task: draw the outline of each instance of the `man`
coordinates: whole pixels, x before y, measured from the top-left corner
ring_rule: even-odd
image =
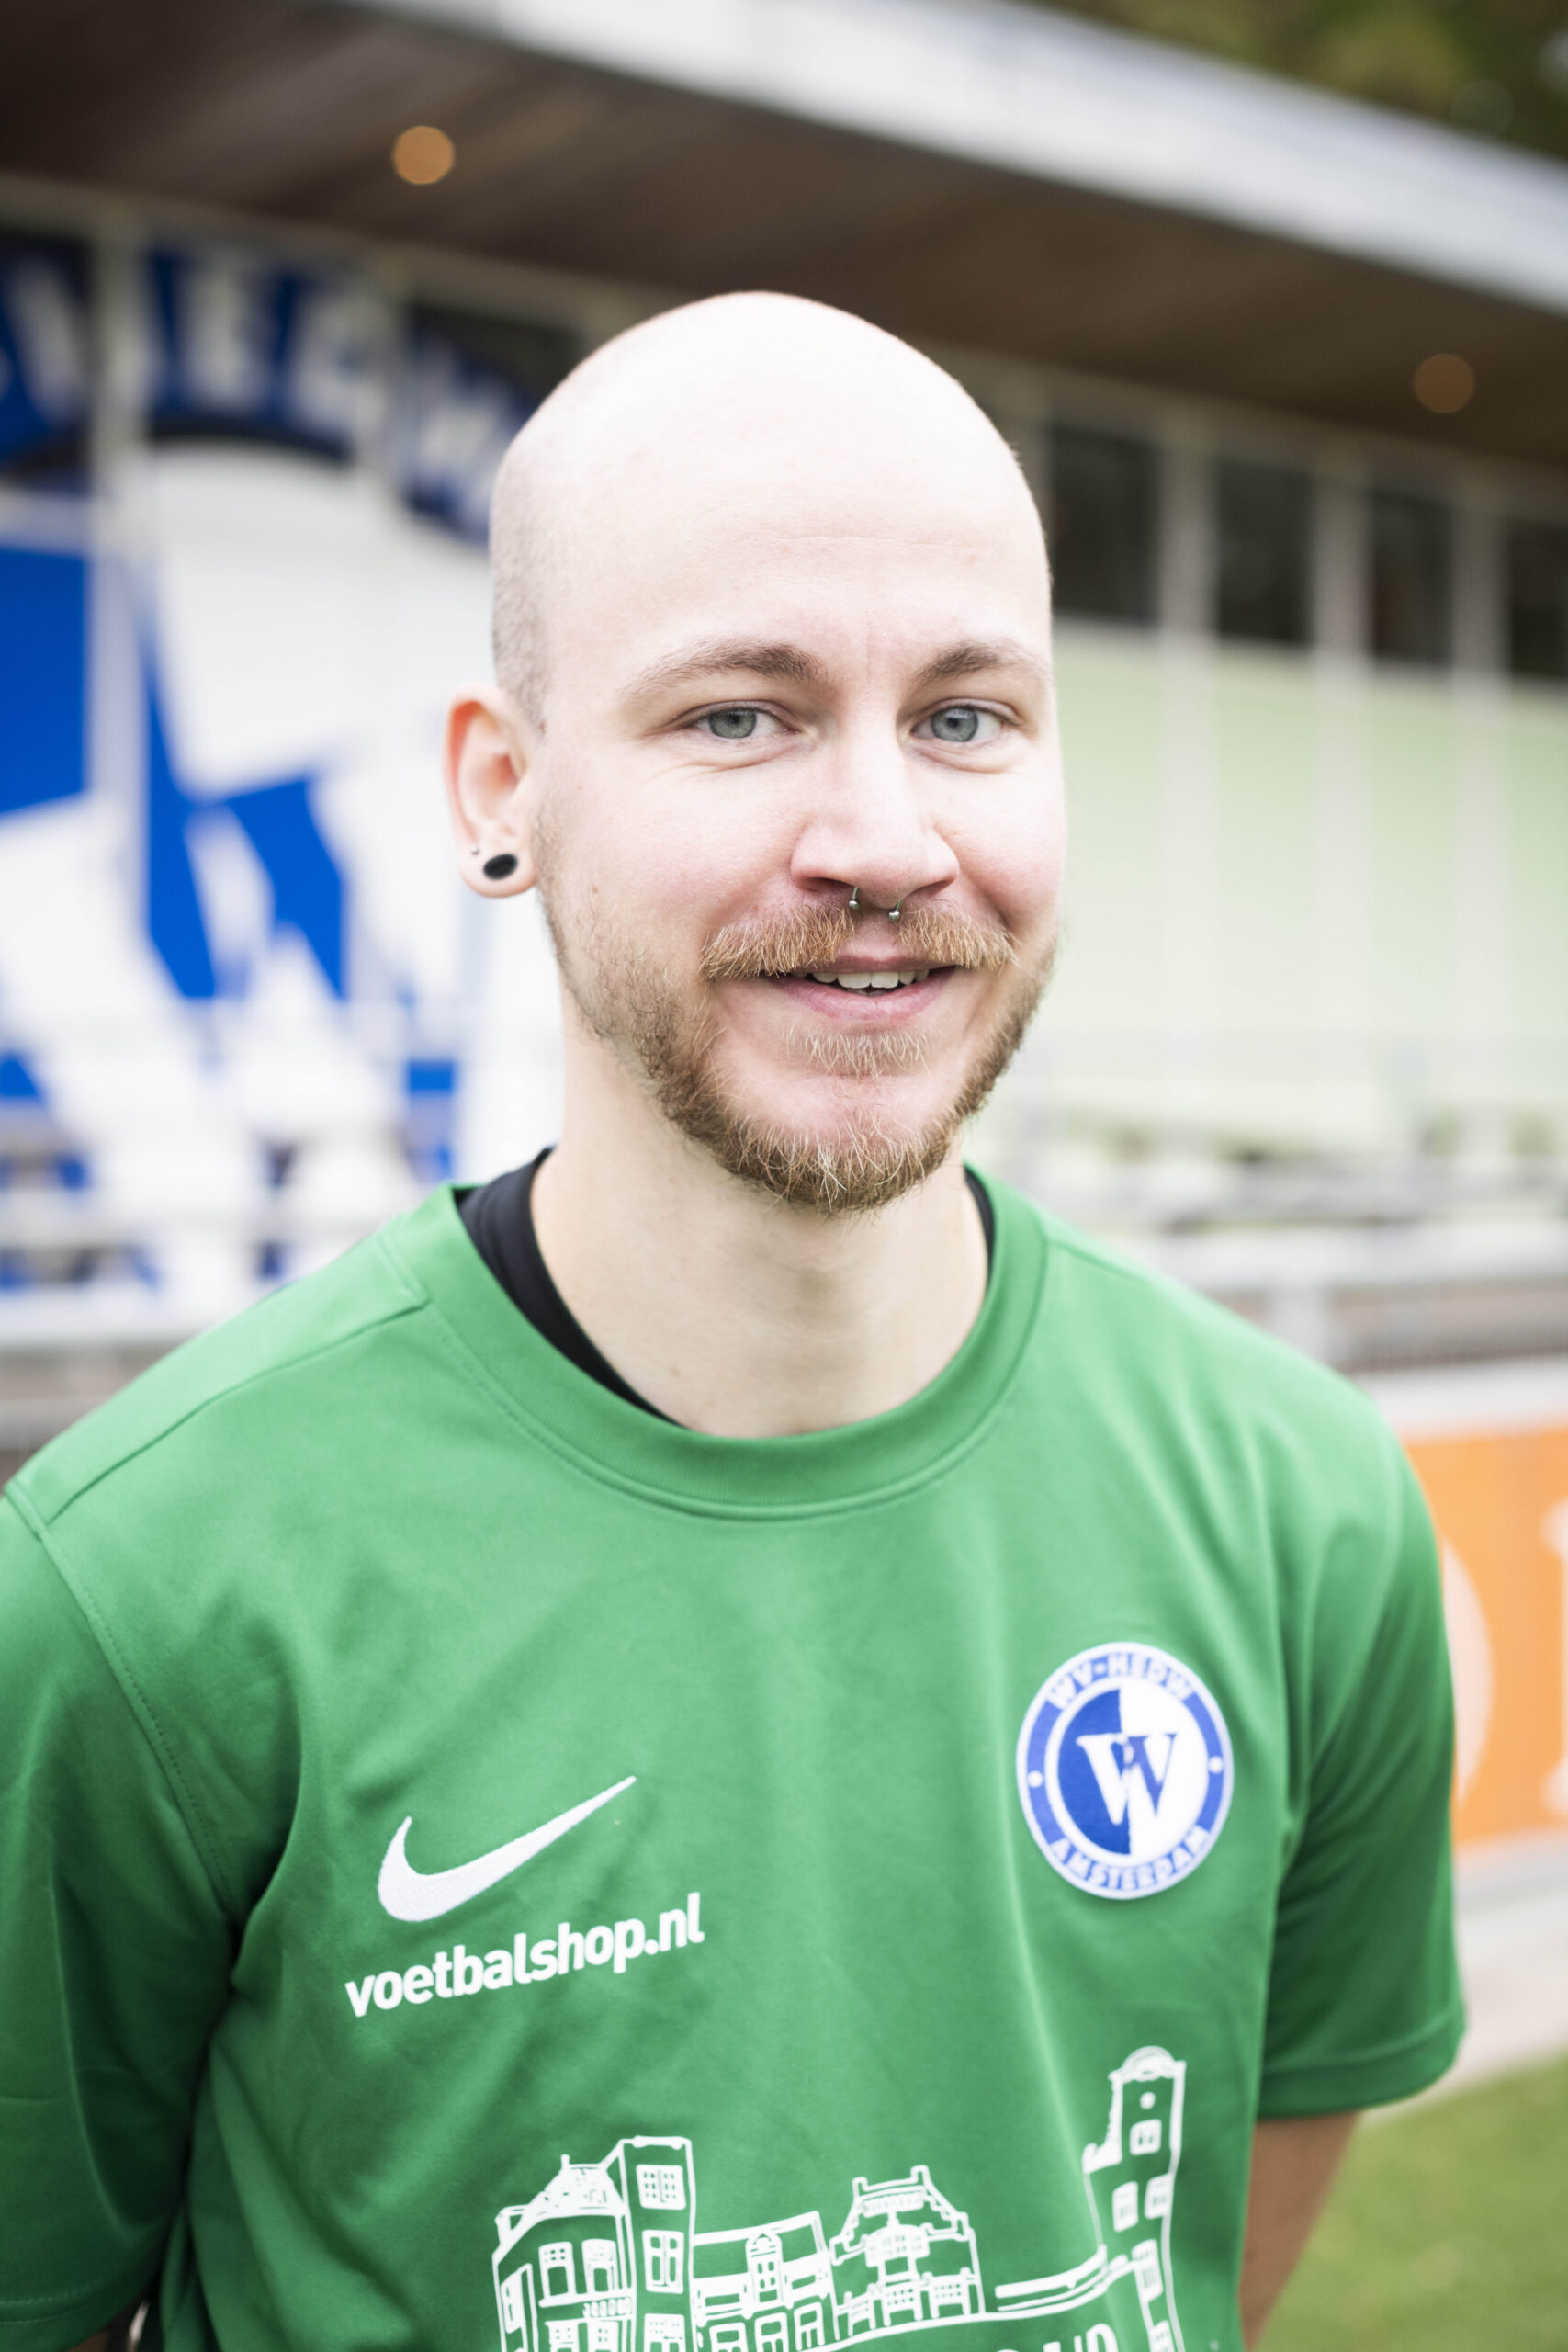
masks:
[[[567,1103],[557,1150],[459,1202],[444,1191],[367,1247],[179,1354],[28,1467],[3,1509],[4,1718],[15,1789],[3,1815],[4,2314],[18,2352],[62,2352],[156,2280],[146,2341],[186,2352],[497,2346],[504,2352],[800,2352],[898,2334],[961,2352],[1225,2352],[1256,2335],[1306,2233],[1358,2107],[1410,2094],[1447,2066],[1460,2030],[1445,1878],[1448,1700],[1430,1532],[1398,1452],[1349,1388],[964,1173],[958,1135],[1019,1041],[1051,962],[1064,843],[1039,525],[1010,455],[953,382],[891,338],[813,305],[748,296],[674,312],[599,352],[546,404],[508,458],[495,510],[499,680],[454,708],[446,764],[463,872],[485,894],[542,890],[565,983]]]

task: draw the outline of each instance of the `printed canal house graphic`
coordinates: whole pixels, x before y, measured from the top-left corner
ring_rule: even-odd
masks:
[[[558,2173],[531,2202],[499,2213],[493,2267],[502,2352],[820,2352],[824,2346],[871,2343],[913,2328],[964,2326],[977,2352],[1182,2352],[1169,2257],[1173,2194],[1180,2151],[1185,2064],[1154,2047],[1140,2049],[1111,2073],[1108,2132],[1082,2154],[1091,2252],[1072,2268],[994,2288],[987,2301],[975,2231],[919,2164],[904,2178],[877,2182],[857,2177],[842,2228],[829,2238],[815,2211],[718,2233],[697,2233],[694,2150],[683,2139],[626,2138],[596,2163],[562,2162]],[[1069,2324],[1037,2325],[1071,2312]]]

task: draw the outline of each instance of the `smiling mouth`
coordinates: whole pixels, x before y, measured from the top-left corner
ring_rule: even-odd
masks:
[[[885,992],[913,986],[929,978],[932,967],[927,965],[887,968],[838,971],[829,968],[816,968],[785,976],[791,978],[806,980],[819,986],[858,992],[873,991]]]

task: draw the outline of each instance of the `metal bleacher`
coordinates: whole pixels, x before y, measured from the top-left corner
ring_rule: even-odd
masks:
[[[1166,1123],[1073,1102],[1058,1070],[1027,1057],[979,1127],[974,1156],[1055,1210],[1349,1374],[1568,1354],[1568,1151],[1542,1115],[1419,1117],[1359,1149],[1257,1145],[1198,1119]],[[177,1201],[100,1180],[93,1150],[51,1111],[24,1054],[0,1046],[0,1479],[37,1447],[176,1343],[360,1238],[443,1172],[451,1102],[405,1087],[398,1117],[367,1122],[364,1107],[281,1145],[274,1133],[241,1138],[246,1179],[186,1184]]]

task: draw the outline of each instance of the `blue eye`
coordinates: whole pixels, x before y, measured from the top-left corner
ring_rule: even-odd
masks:
[[[735,707],[707,713],[698,723],[717,740],[725,741],[744,741],[752,738],[758,730],[759,713],[755,709],[744,707]]]
[[[919,723],[916,734],[953,747],[973,747],[996,741],[1003,732],[1004,721],[996,711],[978,705],[959,703],[942,707]]]
[[[932,737],[937,741],[956,744],[970,744],[980,738],[983,719],[992,717],[972,706],[958,705],[947,707],[933,714],[929,723]]]

